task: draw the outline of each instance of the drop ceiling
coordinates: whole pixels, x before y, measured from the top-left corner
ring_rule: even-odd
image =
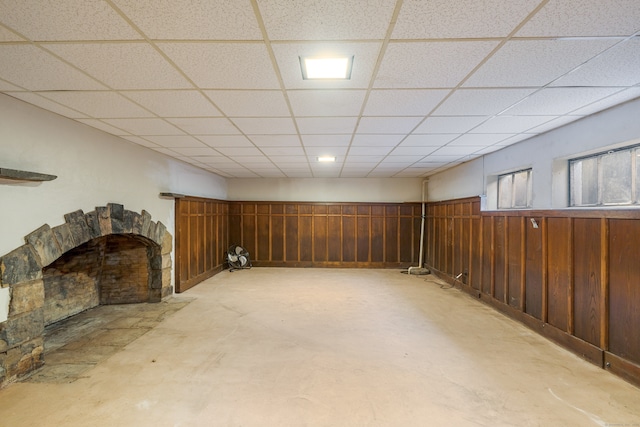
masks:
[[[228,178],[267,177],[424,177],[640,96],[640,2],[636,0],[334,0],[20,0],[0,0],[0,92]],[[315,81],[302,79],[299,57],[330,53],[354,57],[351,79],[343,81]],[[318,163],[317,156],[336,155],[336,163]]]

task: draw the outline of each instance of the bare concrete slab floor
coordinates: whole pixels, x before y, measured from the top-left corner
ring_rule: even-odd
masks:
[[[70,382],[21,382],[0,390],[0,426],[461,426],[587,426],[640,425],[640,389],[584,361],[455,289],[448,289],[431,276],[408,276],[392,270],[369,270],[256,268],[218,275],[174,299],[193,299],[184,309],[178,310],[138,337],[104,358],[92,359],[91,366]],[[118,327],[102,333],[116,339],[134,321],[123,318]],[[84,341],[78,348],[93,345]]]

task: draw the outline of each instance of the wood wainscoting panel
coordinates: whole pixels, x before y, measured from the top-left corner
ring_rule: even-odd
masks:
[[[233,212],[241,212],[239,222],[234,218],[231,222],[230,239],[248,249],[254,266],[331,267],[375,267],[379,268],[406,267],[418,264],[421,216],[420,205],[416,203],[324,203],[302,202],[298,203],[238,202],[229,202]]]
[[[526,291],[525,300],[525,311],[532,316],[543,321],[543,237],[545,223],[539,218],[526,218],[524,223],[525,231],[525,286]]]
[[[178,293],[183,292],[203,280],[222,270],[225,262],[224,258],[229,242],[228,235],[231,224],[229,220],[229,207],[226,201],[191,197],[184,197],[175,200],[176,226],[175,269],[175,288]],[[239,218],[233,225],[239,230]]]
[[[447,282],[459,287],[482,301],[550,338],[584,358],[636,384],[640,384],[640,319],[640,263],[637,256],[640,239],[640,209],[603,209],[523,210],[479,211],[480,198],[471,198],[428,203],[426,221],[429,238],[425,246],[428,266]],[[469,281],[458,275],[469,267]]]
[[[573,304],[574,312],[574,335],[596,346],[600,346],[600,318],[602,314],[600,310],[601,286],[601,228],[600,220],[596,218],[574,218],[573,223],[573,236],[574,292]]]
[[[609,222],[609,249],[610,257],[609,280],[609,315],[608,319],[609,331],[609,351],[640,366],[640,263],[638,259],[638,254],[640,247],[640,221],[615,219]]]
[[[548,258],[547,262],[548,274],[548,323],[563,331],[573,333],[571,318],[572,319],[573,280],[572,267],[573,263],[572,252],[572,218],[565,218],[549,217],[547,221]]]

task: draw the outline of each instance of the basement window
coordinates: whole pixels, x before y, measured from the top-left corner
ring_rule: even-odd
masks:
[[[532,205],[532,169],[527,169],[500,175],[498,177],[498,209],[517,209],[530,208]]]
[[[640,154],[640,146],[633,146],[570,160],[569,165],[570,207],[601,206],[632,205],[640,203],[640,192],[638,187],[639,173],[637,165]]]

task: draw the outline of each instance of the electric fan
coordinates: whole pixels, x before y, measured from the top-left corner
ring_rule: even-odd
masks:
[[[227,252],[227,261],[229,265],[231,273],[232,272],[239,269],[246,269],[251,268],[251,263],[249,253],[246,249],[241,246],[237,245],[231,245]]]

